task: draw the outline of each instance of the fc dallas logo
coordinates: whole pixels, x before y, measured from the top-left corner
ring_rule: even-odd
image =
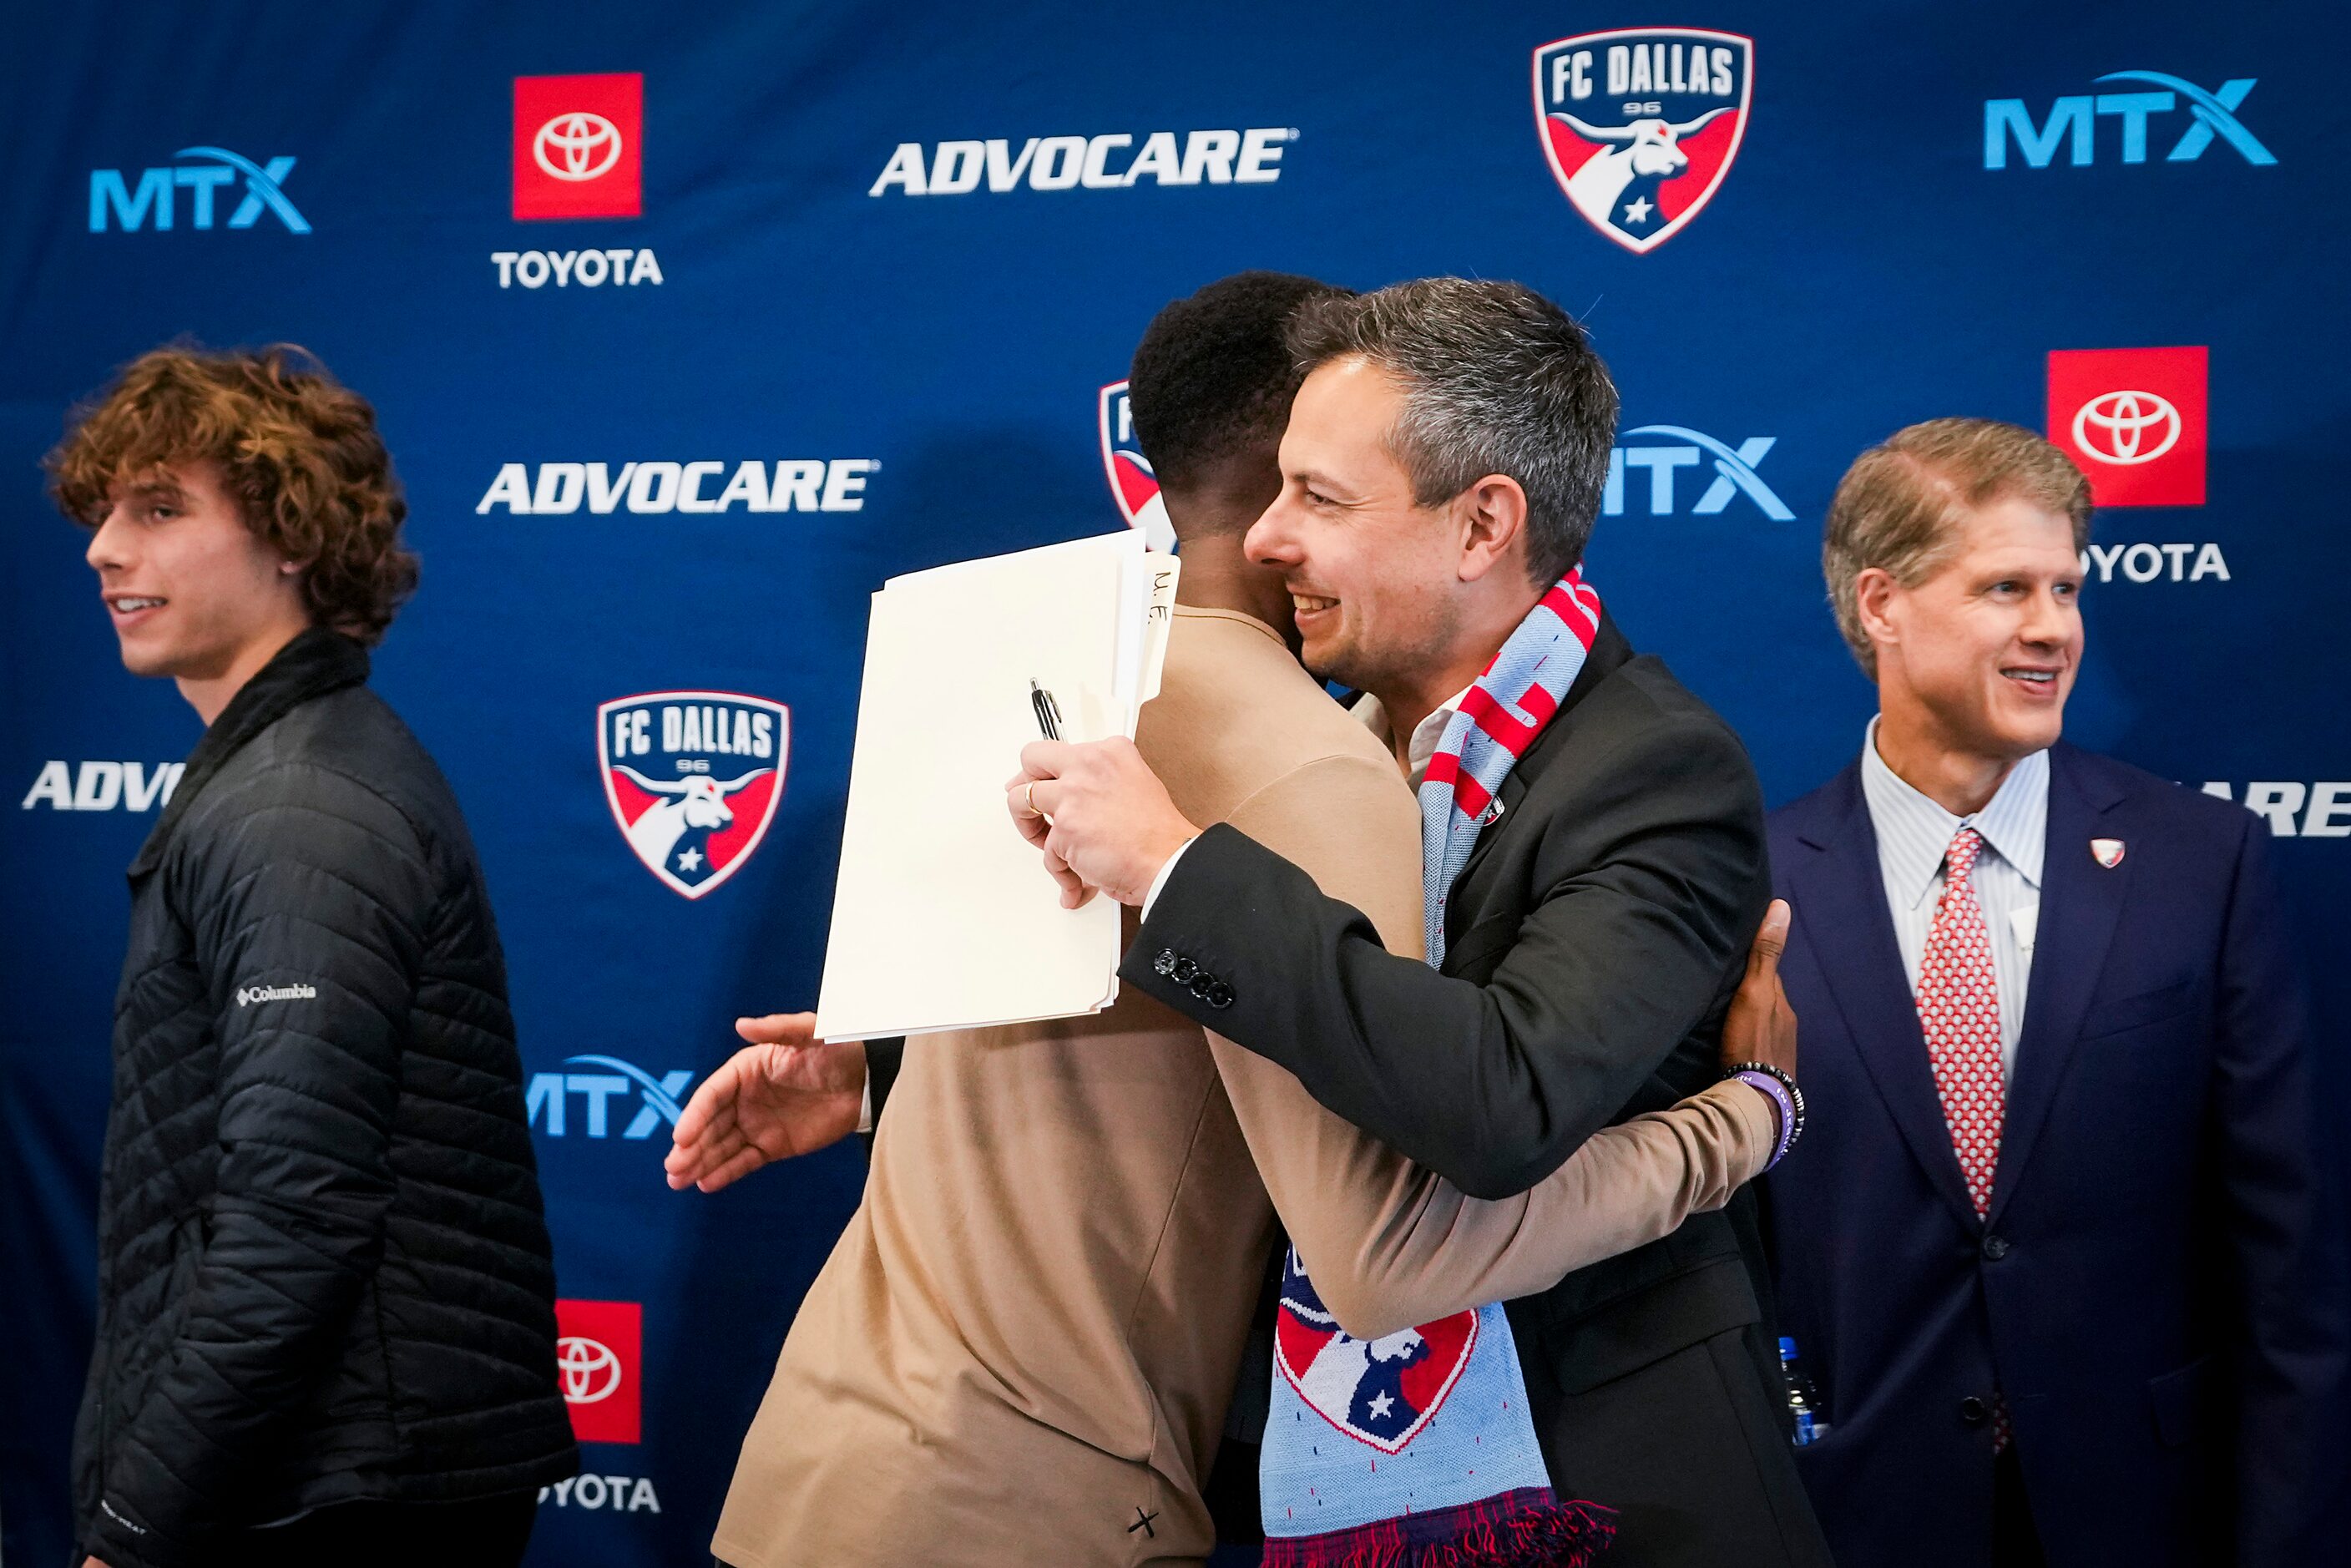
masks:
[[[1467,1369],[1478,1333],[1478,1314],[1473,1310],[1367,1342],[1346,1333],[1324,1307],[1292,1251],[1287,1255],[1277,1324],[1275,1361],[1281,1374],[1308,1405],[1343,1433],[1390,1455],[1402,1451],[1433,1417]]]
[[[1144,532],[1149,549],[1173,552],[1176,545],[1155,473],[1136,442],[1127,382],[1122,381],[1102,387],[1097,402],[1101,452],[1114,501],[1129,525]]]
[[[704,896],[732,876],[762,841],[780,800],[789,746],[789,709],[765,698],[715,692],[669,692],[641,695],[602,704],[597,712],[600,771],[615,820],[637,857],[665,886],[692,900]]]
[[[1751,99],[1753,45],[1746,37],[1702,28],[1646,28],[1595,32],[1554,41],[1533,51],[1533,92],[1538,131],[1548,161],[1568,199],[1602,234],[1636,254],[1649,252],[1680,231],[1702,210],[1727,176],[1743,137]]]

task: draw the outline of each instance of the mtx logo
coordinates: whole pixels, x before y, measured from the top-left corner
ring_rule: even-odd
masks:
[[[1130,187],[1145,181],[1159,186],[1274,183],[1280,180],[1281,154],[1301,134],[1295,127],[1148,132],[1138,148],[1132,133],[1029,137],[1016,153],[1009,140],[940,141],[926,154],[923,142],[900,143],[868,192],[874,198],[893,191],[911,196],[963,194],[982,187],[999,193],[1023,186],[1040,192]]]
[[[1173,552],[1177,547],[1154,469],[1135,441],[1127,382],[1121,381],[1101,388],[1098,400],[1098,420],[1101,453],[1113,500],[1129,525],[1144,532],[1149,549]]]
[[[668,692],[615,699],[598,707],[599,765],[615,820],[638,859],[665,885],[689,899],[699,899],[732,877],[763,840],[780,800],[788,758],[789,709],[769,699],[715,692]]]
[[[504,463],[475,510],[480,515],[502,507],[516,515],[568,515],[585,507],[590,514],[608,515],[620,508],[634,514],[719,514],[741,506],[746,512],[851,512],[862,510],[868,476],[882,466],[876,459],[836,459],[687,463],[658,462],[538,464]]]
[[[558,1373],[576,1437],[579,1441],[634,1444],[641,1441],[642,1304],[637,1302],[557,1300]]]
[[[1652,250],[1686,226],[1707,204],[1728,174],[1744,134],[1751,97],[1753,45],[1743,36],[1701,29],[1654,28],[1592,32],[1541,46],[1533,54],[1534,106],[1539,137],[1552,172],[1570,201],[1603,235],[1637,254]]]
[[[2199,347],[2051,351],[2047,365],[2047,434],[2087,475],[2097,507],[2201,506],[2206,498],[2208,350]]]
[[[569,1099],[576,1094],[585,1102],[581,1135],[600,1140],[608,1136],[611,1126],[610,1101],[635,1091],[642,1102],[621,1135],[631,1140],[644,1140],[664,1125],[674,1125],[682,1113],[681,1096],[694,1076],[690,1070],[671,1071],[658,1078],[621,1059],[599,1054],[585,1054],[566,1059],[566,1066],[603,1069],[600,1071],[532,1073],[527,1090],[527,1124],[551,1137],[566,1137],[569,1129]]]
[[[1794,515],[1755,470],[1776,444],[1776,436],[1749,436],[1733,447],[1694,429],[1654,423],[1624,431],[1624,440],[1642,439],[1643,444],[1614,447],[1602,505],[1604,516],[1623,515],[1627,509],[1628,470],[1644,470],[1646,482],[1633,481],[1635,493],[1646,495],[1646,510],[1649,516],[1673,516],[1690,490],[1677,485],[1677,475],[1685,468],[1708,482],[1687,510],[1698,516],[1722,514],[1736,497],[1742,496],[1771,521],[1792,521]]]
[[[641,216],[642,208],[641,135],[643,120],[643,78],[640,73],[516,78],[513,82],[512,216],[517,220]]]
[[[2114,142],[2123,164],[2146,162],[2151,119],[2174,114],[2184,102],[2189,117],[2185,125],[2167,119],[2161,129],[2180,131],[2164,158],[2167,162],[2195,162],[2218,140],[2224,141],[2250,164],[2268,166],[2278,161],[2234,115],[2256,84],[2258,78],[2231,78],[2211,92],[2180,78],[2153,71],[2126,70],[2100,76],[2096,83],[2139,83],[2160,89],[2057,97],[2045,120],[2036,125],[2023,99],[1989,99],[1984,104],[1983,156],[1986,170],[2006,169],[2011,140],[2030,167],[2049,167],[2061,145],[2066,146],[2071,166],[2090,166],[2095,155],[2097,120],[2110,118],[2119,129]]]
[[[20,806],[29,810],[45,803],[54,810],[110,811],[119,809],[141,813],[167,804],[183,772],[183,762],[145,764],[136,761],[82,761],[77,771],[65,760],[46,760]]]
[[[204,231],[214,227],[216,194],[241,183],[245,194],[225,220],[227,228],[251,229],[266,211],[292,234],[310,234],[312,226],[285,194],[281,184],[298,162],[294,155],[274,155],[260,164],[223,148],[196,146],[179,150],[173,157],[205,161],[142,170],[134,191],[118,169],[93,170],[89,182],[89,228],[91,233],[106,232],[110,218],[128,233],[151,225],[160,232],[174,228],[175,192],[184,190],[190,193],[190,227]]]

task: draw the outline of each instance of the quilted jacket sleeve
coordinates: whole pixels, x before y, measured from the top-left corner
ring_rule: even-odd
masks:
[[[388,1154],[403,1050],[434,894],[427,853],[408,818],[363,783],[326,768],[287,764],[266,769],[195,819],[174,851],[177,911],[192,928],[219,1040],[219,1174],[183,1317],[144,1399],[113,1416],[119,1427],[91,1552],[116,1568],[172,1568],[209,1559],[225,1527],[249,1522],[238,1490],[304,1393],[335,1366],[353,1312],[379,1259],[394,1182]]]

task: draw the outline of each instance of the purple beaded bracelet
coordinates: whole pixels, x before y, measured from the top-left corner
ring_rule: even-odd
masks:
[[[1777,1166],[1792,1147],[1802,1129],[1803,1113],[1800,1093],[1787,1075],[1763,1063],[1739,1063],[1725,1075],[1736,1078],[1771,1098],[1779,1116],[1778,1136],[1774,1149],[1763,1170],[1768,1171]]]

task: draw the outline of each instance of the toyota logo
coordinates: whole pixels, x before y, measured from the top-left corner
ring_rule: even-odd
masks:
[[[623,1374],[618,1356],[604,1343],[583,1336],[564,1336],[558,1340],[558,1365],[565,1400],[570,1404],[594,1404],[611,1397],[620,1387]]]
[[[2181,435],[2182,421],[2174,404],[2159,395],[2141,391],[2111,391],[2090,400],[2076,412],[2071,428],[2075,445],[2087,455],[2105,463],[2131,466],[2153,461],[2170,450]]]
[[[535,161],[550,177],[568,182],[582,182],[596,179],[611,169],[622,154],[622,141],[619,130],[611,120],[590,111],[571,111],[549,119],[535,134],[533,148]]]

